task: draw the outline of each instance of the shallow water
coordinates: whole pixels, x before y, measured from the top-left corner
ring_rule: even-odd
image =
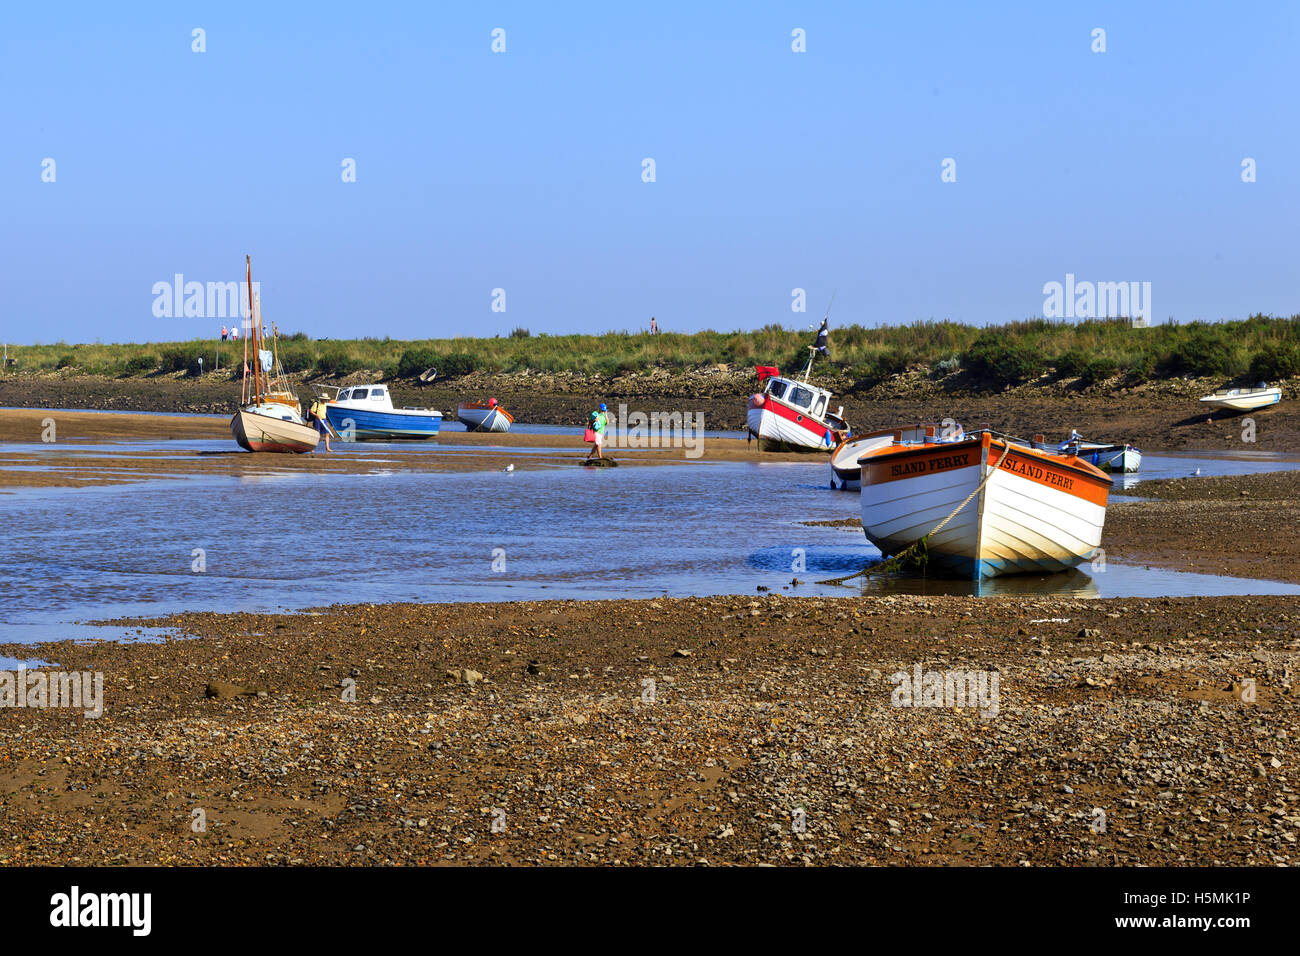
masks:
[[[23,659],[0,655],[0,670],[5,670],[12,671],[21,668],[32,669],[55,666],[49,662],[39,659]]]
[[[1215,477],[1300,469],[1300,459],[1293,455],[1259,451],[1237,451],[1221,453],[1190,452],[1143,454],[1141,472],[1112,475],[1117,490],[1135,487],[1145,480],[1198,477]]]
[[[756,593],[760,585],[776,593],[825,596],[870,593],[993,594],[1107,597],[1300,593],[1294,585],[1125,566],[1112,554],[1105,571],[996,578],[979,586],[940,578],[860,579],[844,587],[814,582],[854,572],[881,557],[857,529],[805,525],[805,521],[858,517],[858,495],[828,490],[829,467],[821,461],[702,463],[609,469],[557,468],[453,473],[287,474],[236,477],[206,474],[138,484],[67,488],[20,488],[0,499],[0,640],[26,642],[92,635],[98,629],[67,626],[71,622],[192,610],[279,610],[358,602],[602,598]],[[1271,456],[1187,458],[1149,455],[1142,475],[1255,472],[1300,467],[1300,460]],[[161,453],[189,442],[95,446],[97,453]],[[158,639],[118,627],[93,635],[127,639]],[[383,459],[369,444],[356,453]]]

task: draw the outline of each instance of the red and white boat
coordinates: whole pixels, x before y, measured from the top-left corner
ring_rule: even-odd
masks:
[[[830,412],[831,392],[808,383],[806,370],[803,379],[781,377],[777,368],[768,366],[756,366],[762,391],[751,396],[747,416],[748,433],[751,438],[757,438],[760,451],[829,451],[848,437],[850,429],[842,416],[842,405],[835,413]]]
[[[1092,558],[1100,544],[1111,478],[1079,457],[1046,450],[984,430],[954,440],[931,437],[919,442],[904,441],[902,437],[860,455],[862,525],[867,538],[887,556],[896,555],[925,536],[929,562],[957,576],[975,580],[1005,574],[1066,570]],[[956,515],[938,531],[933,530],[956,510]]]

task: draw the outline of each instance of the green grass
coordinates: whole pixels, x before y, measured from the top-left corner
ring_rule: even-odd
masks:
[[[1275,379],[1300,375],[1300,315],[1284,318],[1256,315],[1244,320],[1161,325],[1135,330],[1126,320],[1052,321],[1037,318],[987,328],[935,321],[869,329],[852,325],[832,329],[830,366],[860,383],[871,383],[918,365],[938,375],[964,371],[972,382],[997,387],[1033,380],[1048,372],[1094,384],[1117,378],[1131,384],[1154,378],[1186,375]],[[562,335],[532,334],[521,328],[509,336],[487,339],[460,338],[408,341],[377,339],[313,341],[300,333],[280,338],[280,358],[289,372],[335,377],[362,370],[380,371],[387,377],[413,377],[432,365],[447,379],[470,372],[566,371],[611,375],[657,367],[680,370],[718,364],[775,364],[790,372],[803,365],[813,332],[769,325],[755,331],[646,334]],[[244,343],[196,341],[178,343],[10,346],[18,371],[56,369],[117,377],[196,372],[200,354],[210,372],[218,349],[222,368],[241,365]]]

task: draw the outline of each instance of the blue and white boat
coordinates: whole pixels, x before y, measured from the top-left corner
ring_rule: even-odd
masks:
[[[425,440],[435,438],[438,434],[443,416],[441,412],[425,408],[394,408],[387,386],[371,384],[354,386],[339,390],[334,398],[325,400],[325,412],[328,423],[343,441],[364,441]]]
[[[1142,456],[1139,448],[1125,443],[1109,443],[1090,441],[1082,438],[1077,431],[1072,431],[1070,437],[1057,448],[1061,454],[1073,454],[1106,472],[1134,473],[1140,470]]]

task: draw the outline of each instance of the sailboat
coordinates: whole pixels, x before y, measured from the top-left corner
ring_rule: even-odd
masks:
[[[231,421],[231,431],[238,444],[247,451],[301,453],[314,451],[321,436],[316,428],[303,422],[299,400],[289,387],[278,359],[274,331],[270,350],[262,348],[265,343],[260,311],[260,302],[255,305],[251,275],[251,256],[246,256],[247,286],[249,293],[249,334],[244,337],[244,363],[240,405]],[[249,346],[250,340],[254,349],[250,383]]]

